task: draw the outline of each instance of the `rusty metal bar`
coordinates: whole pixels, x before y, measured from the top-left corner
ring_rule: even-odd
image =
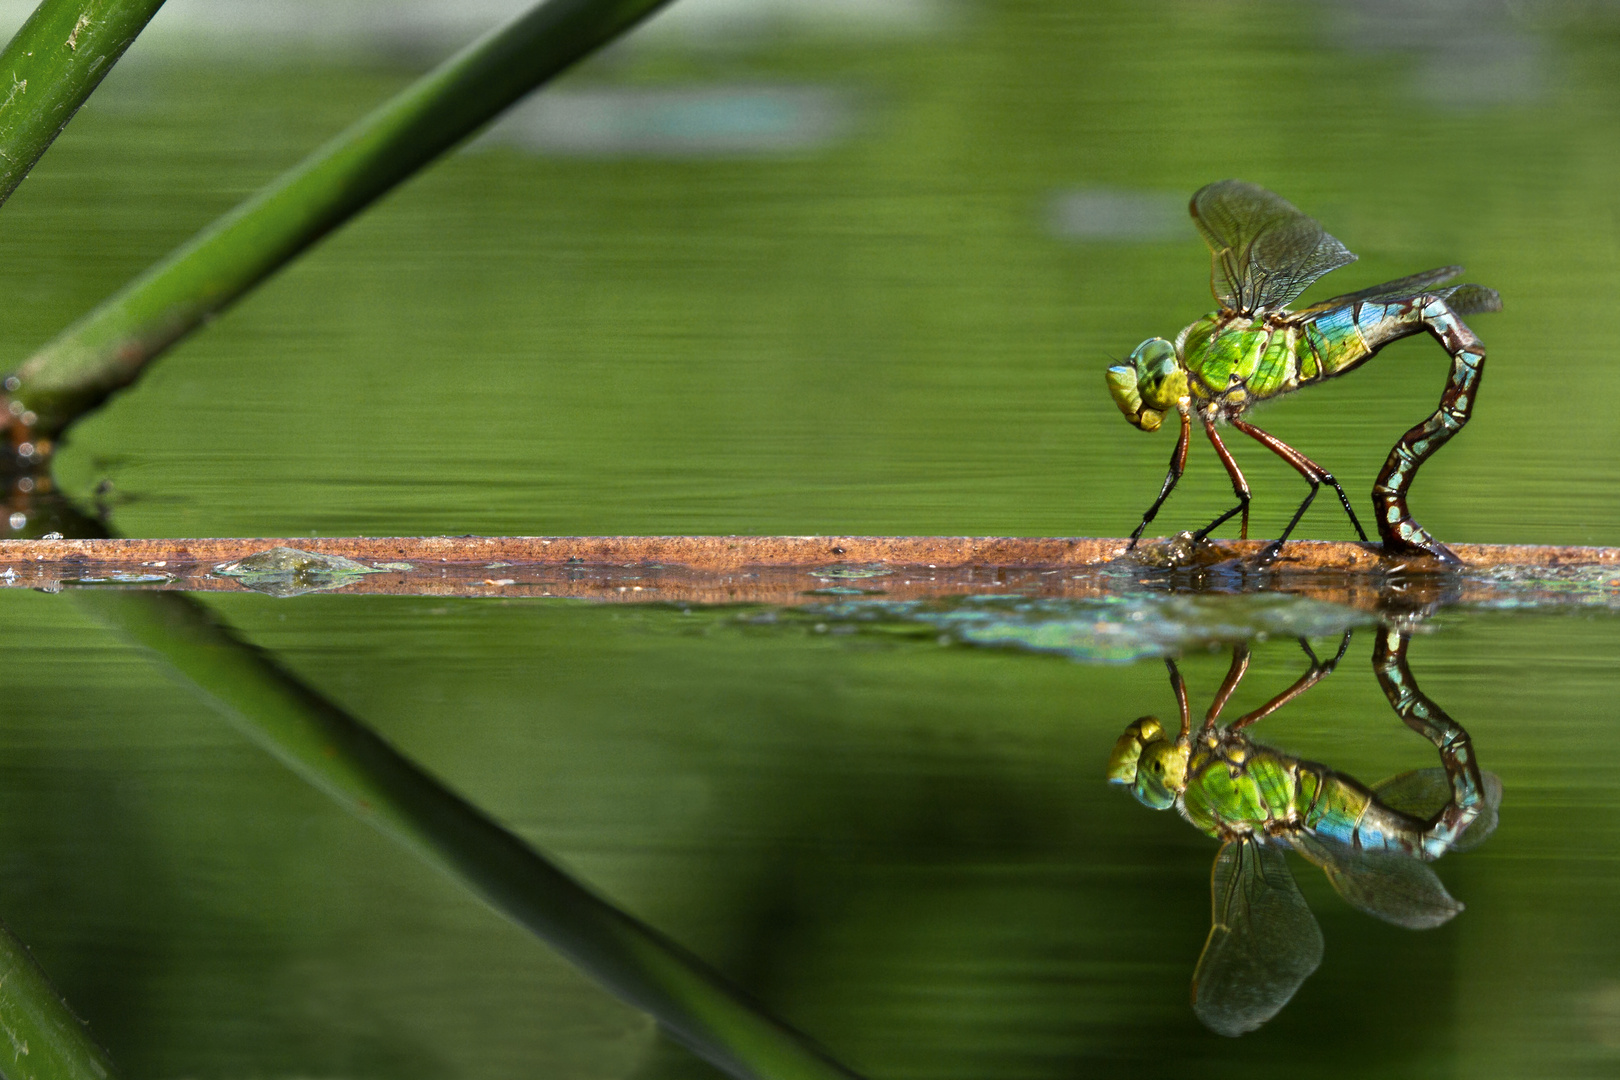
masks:
[[[367,537],[196,539],[68,539],[0,540],[0,562],[78,562],[131,566],[165,563],[172,567],[230,561],[279,545],[355,559],[426,563],[485,563],[493,561],[540,565],[653,565],[717,572],[754,568],[818,567],[833,564],[885,564],[893,567],[1047,569],[1098,566],[1123,556],[1128,542],[1120,538],[801,536],[440,537]],[[1560,546],[1453,544],[1452,548],[1469,568],[1620,566],[1620,548]],[[1390,570],[1393,565],[1376,545],[1349,542],[1293,541],[1273,568],[1283,571],[1352,573]],[[1265,546],[1262,541],[1223,541],[1209,546],[1215,559],[1252,558]],[[1399,564],[1418,566],[1420,562],[1404,558]]]
[[[363,537],[199,539],[68,539],[0,540],[0,565],[41,562],[92,563],[103,566],[192,565],[221,563],[278,546],[356,559],[438,564],[502,562],[537,565],[660,566],[714,572],[759,568],[808,568],[832,565],[885,564],[892,567],[1050,569],[1100,566],[1125,554],[1124,539],[1086,538],[815,536],[462,537]],[[1620,566],[1620,548],[1563,546],[1452,544],[1452,549],[1470,569]],[[1394,565],[1420,566],[1422,562],[1408,558],[1392,564],[1375,544],[1293,540],[1273,568],[1282,571],[1350,573],[1391,570]],[[1210,546],[1214,559],[1253,558],[1265,545],[1260,541],[1223,541]]]
[[[214,568],[281,545],[389,569],[322,586],[353,594],[560,598],[621,602],[798,604],[862,591],[897,599],[1008,592],[1061,597],[1094,596],[1131,586],[1137,574],[1145,585],[1157,571],[1122,559],[1125,540],[1084,538],[846,537],[470,537],[20,540],[0,540],[0,586],[43,589],[95,585],[234,592],[245,586]],[[1241,574],[1248,581],[1368,609],[1384,605],[1391,582],[1429,567],[1421,561],[1384,559],[1374,545],[1310,541],[1289,544],[1284,558],[1262,570],[1251,563],[1264,544],[1232,541],[1200,548],[1199,566]],[[1464,602],[1494,598],[1503,573],[1529,580],[1573,579],[1620,595],[1620,548],[1453,545],[1470,567],[1460,578],[1418,574],[1424,592]]]

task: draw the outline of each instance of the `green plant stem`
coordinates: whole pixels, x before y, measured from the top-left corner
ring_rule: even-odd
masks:
[[[223,713],[241,731],[339,804],[473,890],[499,911],[536,933],[617,996],[654,1016],[678,1041],[735,1078],[845,1080],[855,1076],[797,1033],[767,1015],[696,958],[655,931],[584,888],[511,833],[431,777],[360,722],[298,681],[261,651],[241,641],[193,599],[173,592],[77,589],[72,599],[96,618],[166,660],[182,682]]]
[[[43,0],[0,54],[0,204],[11,194],[160,7],[164,0]]]
[[[110,1057],[91,1037],[83,1021],[74,1014],[27,949],[7,928],[0,924],[0,1075],[10,1080],[103,1080],[117,1074]]]
[[[533,89],[639,21],[667,0],[548,0],[449,59],[192,239],[69,328],[23,364],[4,386],[33,415],[32,432],[48,436],[56,433],[118,389],[132,383],[149,361],[327,234]]]

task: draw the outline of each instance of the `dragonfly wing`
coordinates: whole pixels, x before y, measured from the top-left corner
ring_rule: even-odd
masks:
[[[1314,314],[1359,302],[1389,302],[1428,293],[1440,296],[1460,315],[1502,310],[1500,296],[1496,291],[1476,284],[1445,285],[1463,272],[1462,266],[1448,266],[1426,271],[1325,300],[1301,310],[1300,314]]]
[[[1462,266],[1447,266],[1433,269],[1338,296],[1322,301],[1302,310],[1306,312],[1315,312],[1362,301],[1390,299],[1424,293],[1442,285],[1460,275],[1464,271]]]
[[[1483,804],[1479,815],[1451,846],[1453,851],[1466,851],[1476,846],[1493,833],[1498,823],[1502,792],[1502,785],[1499,777],[1493,773],[1482,770]]]
[[[1289,837],[1289,844],[1324,871],[1333,886],[1346,901],[1366,913],[1396,925],[1412,929],[1428,929],[1444,924],[1463,909],[1463,905],[1450,895],[1428,864],[1413,856],[1399,853],[1358,851],[1344,844],[1303,833]]]
[[[1452,798],[1452,789],[1450,780],[1444,768],[1434,767],[1404,772],[1372,785],[1371,790],[1380,802],[1392,809],[1419,818],[1427,818],[1439,812]]]
[[[1256,1029],[1276,1015],[1320,964],[1323,952],[1323,937],[1288,868],[1283,849],[1249,838],[1226,843],[1218,854],[1212,874],[1212,928],[1193,977],[1193,1009],[1202,1022],[1217,1033],[1233,1037]]]
[[[1468,283],[1437,290],[1438,294],[1444,299],[1453,310],[1459,314],[1468,314],[1501,311],[1502,307],[1501,298],[1495,290],[1480,285]]]
[[[1256,185],[1234,179],[1208,184],[1193,195],[1190,208],[1195,224],[1212,250],[1212,290],[1223,308],[1246,314],[1281,309],[1323,275],[1357,258],[1317,223],[1281,197]]]
[[[1420,818],[1430,819],[1452,799],[1451,781],[1443,768],[1428,768],[1399,774],[1372,786],[1371,790],[1380,802],[1392,809]],[[1481,771],[1482,800],[1478,816],[1452,845],[1450,851],[1465,851],[1476,846],[1493,833],[1497,825],[1503,786],[1497,774]]]

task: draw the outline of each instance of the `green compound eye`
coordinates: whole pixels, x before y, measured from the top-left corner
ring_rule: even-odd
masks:
[[[1174,346],[1167,339],[1151,338],[1139,345],[1130,356],[1136,372],[1136,389],[1146,410],[1161,414],[1177,407],[1187,392],[1186,376],[1177,358]]]
[[[1168,741],[1158,740],[1143,747],[1132,791],[1139,802],[1151,808],[1160,810],[1167,809],[1174,804],[1176,795],[1184,784],[1186,758],[1184,749]]]
[[[1168,340],[1161,338],[1151,338],[1141,343],[1132,353],[1130,359],[1142,379],[1157,378],[1161,379],[1176,371],[1177,365],[1174,347]]]

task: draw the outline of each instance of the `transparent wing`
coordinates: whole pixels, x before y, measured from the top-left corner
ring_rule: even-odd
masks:
[[[1448,266],[1426,271],[1331,298],[1312,305],[1303,311],[1324,310],[1360,301],[1393,299],[1425,292],[1442,285],[1464,272],[1462,266]]]
[[[1200,1020],[1216,1033],[1234,1037],[1256,1029],[1275,1016],[1319,965],[1323,954],[1323,937],[1288,868],[1283,849],[1251,839],[1227,842],[1217,856],[1212,875],[1212,928],[1193,977],[1193,1007]]]
[[[1468,314],[1501,311],[1502,307],[1501,298],[1495,290],[1477,284],[1467,283],[1443,289],[1437,291],[1458,314]]]
[[[1428,929],[1444,924],[1464,908],[1450,895],[1428,864],[1413,856],[1398,853],[1357,851],[1343,844],[1307,834],[1289,836],[1289,843],[1303,856],[1322,869],[1337,892],[1353,906],[1380,919],[1410,929]]]
[[[1415,274],[1322,301],[1302,310],[1302,314],[1319,312],[1357,302],[1398,300],[1424,293],[1433,293],[1442,297],[1459,315],[1501,310],[1501,300],[1496,291],[1476,284],[1444,285],[1463,272],[1462,266],[1447,266]]]
[[[1434,767],[1400,773],[1371,786],[1371,790],[1380,801],[1390,808],[1420,818],[1428,818],[1445,806],[1453,795],[1450,780],[1444,768]]]
[[[1237,180],[1226,180],[1207,185],[1193,195],[1190,208],[1195,223],[1212,251],[1212,290],[1223,308],[1246,314],[1282,309],[1322,275],[1355,260],[1356,256],[1293,205],[1263,187]]]
[[[1380,802],[1392,809],[1421,818],[1432,818],[1452,797],[1451,781],[1444,769],[1436,767],[1402,773],[1372,786],[1371,790]],[[1502,794],[1501,782],[1497,774],[1481,771],[1482,805],[1478,816],[1451,847],[1452,851],[1465,851],[1476,846],[1493,833],[1497,825]]]

